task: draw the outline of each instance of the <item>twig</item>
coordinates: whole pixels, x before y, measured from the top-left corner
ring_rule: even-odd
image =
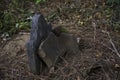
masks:
[[[92,25],[94,29],[94,41],[95,43],[96,35],[96,23],[94,22],[92,22]]]
[[[117,49],[116,48],[115,44],[114,44],[110,35],[109,32],[107,32],[103,30],[102,31],[102,32],[107,34],[109,38],[109,40],[113,48],[115,53],[116,53],[119,58],[120,56],[120,55]]]
[[[117,55],[120,57],[120,55],[118,51],[115,46],[115,45],[110,37],[110,42],[112,45]]]
[[[101,42],[100,44],[104,47],[108,48],[110,50],[115,53],[115,50]]]
[[[68,66],[68,62],[61,56],[60,57]]]

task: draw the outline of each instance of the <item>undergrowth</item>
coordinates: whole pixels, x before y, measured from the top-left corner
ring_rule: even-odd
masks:
[[[2,0],[0,3],[1,3],[0,6],[0,11],[1,9],[0,16],[0,38],[6,38],[12,36],[12,35],[17,33],[22,30],[29,30],[30,28],[30,22],[31,20],[30,21],[32,14],[33,16],[34,11],[30,10],[30,9],[29,7],[33,5],[39,5],[37,4],[42,3],[46,1],[47,0],[24,0],[26,1],[22,0],[24,1],[18,0]]]
[[[0,15],[0,38],[4,38],[12,36],[12,35],[17,33],[22,30],[29,30],[30,28],[30,22],[31,20],[30,21],[32,14],[33,16],[34,11],[33,11],[29,8],[33,5],[37,5],[42,4],[48,0],[27,0],[23,1],[19,0],[1,0],[0,9],[1,10]],[[119,20],[117,21],[113,21],[112,26],[113,29],[119,31],[120,31],[120,24]],[[116,4],[120,4],[120,0],[107,0],[106,3],[108,5],[112,6]],[[50,16],[48,16],[48,20],[49,19],[53,18],[56,14],[57,13],[54,13]],[[113,13],[120,13],[118,12],[114,12],[117,11],[113,8],[110,9],[114,11]]]

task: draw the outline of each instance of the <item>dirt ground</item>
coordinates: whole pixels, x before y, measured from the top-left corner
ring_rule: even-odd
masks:
[[[43,5],[38,6],[38,10],[46,17],[46,19],[52,23],[52,26],[56,26],[60,25],[62,26],[77,37],[80,38],[79,49],[80,49],[80,53],[72,54],[68,54],[64,57],[63,57],[61,62],[57,63],[54,70],[49,72],[45,74],[37,75],[35,75],[29,72],[29,68],[28,63],[26,48],[26,43],[29,37],[29,33],[24,32],[17,34],[14,36],[9,40],[0,46],[0,79],[3,80],[120,80],[120,58],[119,54],[120,50],[120,38],[119,33],[111,30],[110,19],[112,13],[111,11],[107,11],[108,9],[104,2],[106,1],[102,0],[98,1],[94,0],[81,0],[81,2],[72,2],[69,0],[65,1],[57,0],[54,3],[52,0],[47,2]]]

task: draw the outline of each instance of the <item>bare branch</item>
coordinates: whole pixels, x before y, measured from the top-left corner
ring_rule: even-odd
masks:
[[[109,32],[102,30],[102,32],[107,34],[109,38],[109,40],[113,48],[115,53],[116,53],[119,58],[120,56],[120,55],[115,45],[112,40],[111,36],[110,36]]]

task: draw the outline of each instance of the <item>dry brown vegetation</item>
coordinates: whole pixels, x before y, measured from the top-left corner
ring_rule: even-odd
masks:
[[[7,42],[1,41],[0,50],[0,79],[3,80],[119,80],[120,78],[120,58],[119,54],[120,50],[120,39],[119,32],[115,31],[113,31],[111,23],[112,17],[114,17],[113,12],[105,3],[105,0],[81,0],[81,2],[75,2],[71,0],[64,0],[66,1],[59,0],[53,1],[55,0],[51,0],[49,1],[48,1],[42,5],[37,6],[37,10],[41,12],[46,18],[47,20],[51,22],[53,26],[57,26],[60,25],[62,26],[77,37],[80,37],[80,44],[79,42],[80,53],[76,53],[74,56],[71,52],[71,54],[67,54],[66,56],[62,58],[62,61],[57,63],[55,66],[54,70],[52,70],[46,74],[36,75],[33,74],[29,72],[26,49],[25,44],[29,37],[29,33],[28,33],[17,34],[14,36],[9,40]],[[33,5],[31,9],[33,9]]]

